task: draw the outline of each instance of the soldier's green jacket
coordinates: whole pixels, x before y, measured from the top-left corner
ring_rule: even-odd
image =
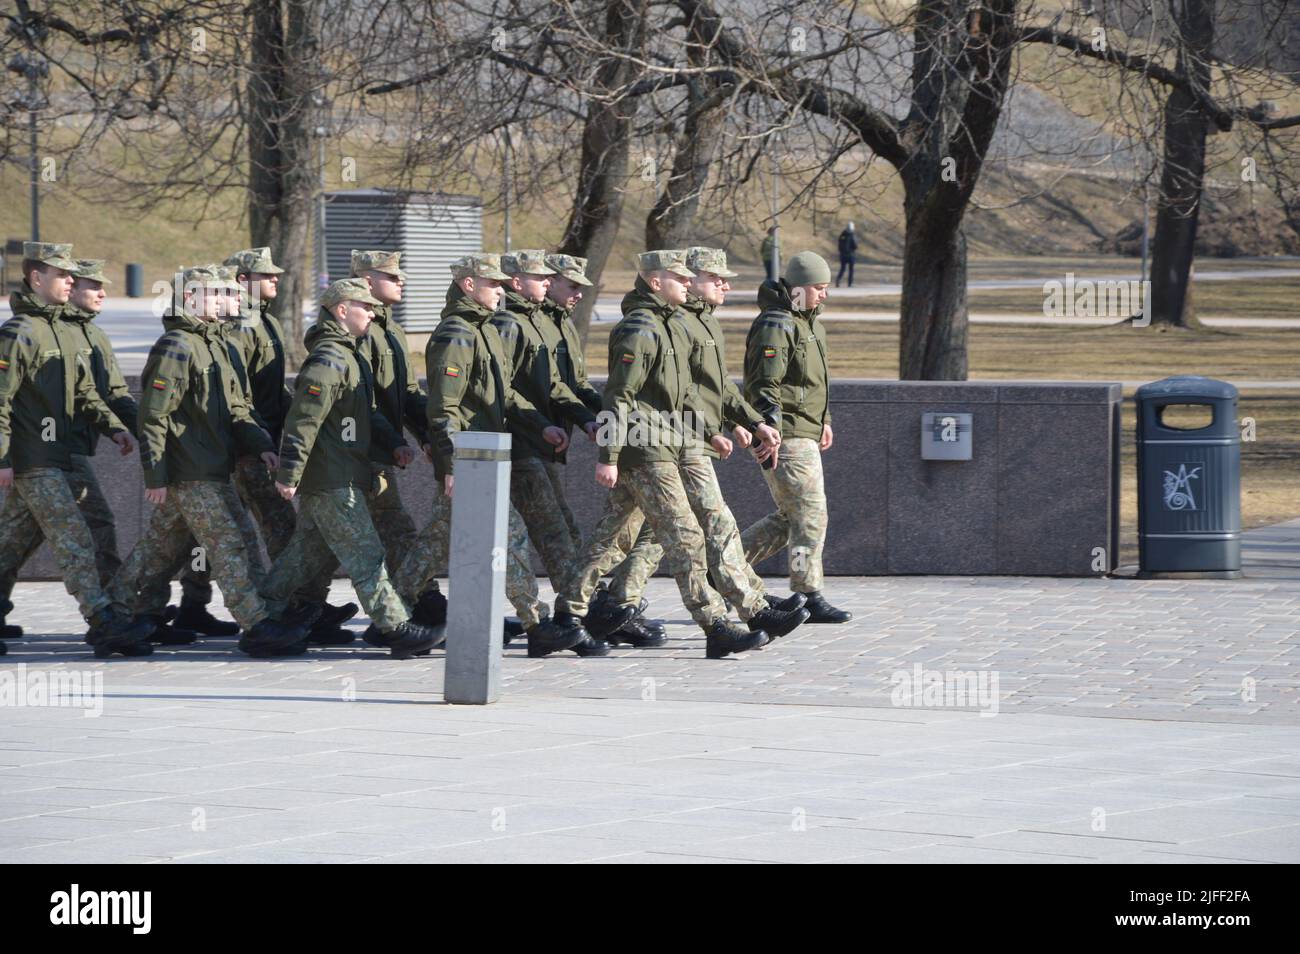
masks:
[[[457,284],[451,286],[439,323],[431,335],[425,353],[429,385],[428,420],[435,474],[440,479],[453,472],[453,434],[460,431],[506,431],[508,423],[522,431],[540,432],[553,422],[511,386],[508,363],[499,334],[491,320],[494,312],[466,297]]]
[[[542,323],[544,336],[555,360],[556,369],[561,379],[590,412],[597,415],[602,409],[601,393],[593,387],[588,379],[582,341],[568,311],[548,298],[541,306],[542,313],[548,320]],[[571,425],[579,422],[567,420],[566,424]]]
[[[727,437],[731,428],[739,426],[752,430],[763,421],[763,416],[746,401],[728,374],[722,330],[711,306],[692,294],[680,310],[691,335],[690,364],[700,413],[704,416],[700,430],[704,439],[720,433]],[[706,455],[717,458],[720,454],[707,443],[701,447]]]
[[[253,420],[229,347],[230,328],[220,320],[208,322],[182,314],[169,313],[162,318],[165,331],[151,350],[142,375],[138,425],[145,487],[156,488],[194,480],[223,481],[230,478],[237,457],[275,450],[268,433]]]
[[[0,468],[11,468],[19,474],[38,468],[71,469],[71,455],[77,451],[73,439],[76,416],[82,416],[106,437],[126,429],[97,393],[89,367],[79,355],[80,333],[61,317],[65,307],[41,304],[25,282],[22,289],[11,294],[10,301],[13,316],[0,327]]]
[[[611,332],[608,345],[609,376],[602,400],[603,410],[620,422],[618,427],[602,426],[600,461],[607,464],[677,461],[683,456],[684,436],[680,426],[686,412],[701,418],[695,402],[690,365],[691,335],[679,310],[656,295],[639,275],[632,290],[621,302],[623,317]],[[636,427],[638,419],[652,426]]]
[[[356,486],[369,491],[374,478],[370,460],[372,446],[385,450],[391,463],[393,451],[407,443],[377,408],[370,365],[357,354],[358,340],[348,333],[328,311],[322,310],[318,320],[305,334],[310,353],[297,376],[295,391],[284,425],[277,480],[304,493]]]
[[[506,289],[501,306],[491,320],[501,339],[512,387],[553,422],[571,421],[580,427],[595,420],[595,416],[561,378],[547,338],[546,325],[553,323],[542,311],[542,303],[534,303],[514,291]],[[512,460],[534,457],[563,462],[566,456],[556,451],[535,428],[512,426]]]
[[[779,429],[783,438],[809,438],[820,441],[824,424],[831,423],[826,331],[819,319],[821,305],[810,311],[795,311],[787,284],[781,279],[777,284],[764,283],[759,289],[758,302],[762,310],[748,332],[744,371],[744,396],[768,423]]]
[[[286,366],[283,328],[269,309],[270,301],[261,301],[255,309],[244,306],[241,311],[238,340],[246,376],[252,416],[271,436],[274,443],[278,441],[293,395],[285,384]]]
[[[358,351],[368,360],[373,375],[376,403],[394,431],[400,433],[404,425],[416,436],[420,444],[428,443],[427,420],[427,401],[411,368],[406,336],[400,325],[393,319],[391,306],[378,305],[373,307],[375,316]],[[386,464],[391,462],[377,446],[372,459]]]
[[[78,352],[89,368],[97,393],[127,429],[136,434],[137,406],[118,364],[107,334],[94,321],[96,314],[69,305],[64,308],[62,319],[73,327],[82,339],[78,341]],[[87,456],[94,455],[99,436],[94,419],[84,414],[75,417],[69,443],[72,453]]]

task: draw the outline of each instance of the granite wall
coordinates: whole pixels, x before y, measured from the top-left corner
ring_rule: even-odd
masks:
[[[826,572],[837,575],[933,574],[1096,575],[1094,548],[1104,548],[1104,570],[1114,569],[1118,555],[1119,383],[990,381],[954,382],[847,381],[832,385],[835,445],[823,458],[831,520],[825,554]],[[102,486],[117,515],[119,547],[124,556],[142,532],[149,506],[143,501],[138,456],[120,457],[111,443],[102,440],[95,460]],[[758,467],[747,452],[717,464],[720,483],[742,529],[774,508]],[[973,451],[969,461],[932,461],[920,459],[921,415],[928,411],[971,414]],[[606,492],[594,483],[595,446],[579,437],[570,452],[566,474],[569,502],[585,530],[596,521]],[[427,521],[433,484],[432,468],[422,459],[399,478],[400,490],[418,526]],[[24,579],[55,579],[59,576],[45,547],[25,568]],[[784,573],[783,556],[757,567],[764,574]]]

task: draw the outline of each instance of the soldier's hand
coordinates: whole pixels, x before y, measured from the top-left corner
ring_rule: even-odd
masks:
[[[279,459],[277,454],[271,451],[260,453],[260,458],[269,470],[267,471],[273,471],[277,469],[279,465]]]
[[[617,465],[609,464],[597,464],[595,477],[597,483],[604,487],[612,489],[616,485],[618,478],[618,469]]]
[[[780,445],[781,439],[780,432],[775,428],[765,423],[759,425],[754,434],[758,440],[770,447],[776,447]]]
[[[447,474],[443,479],[443,483],[444,495],[448,497],[452,497],[454,482],[454,474]]]
[[[569,440],[568,436],[562,428],[552,425],[543,430],[543,437],[546,442],[556,447],[557,451],[562,452],[566,450],[569,444]]]
[[[741,426],[736,426],[732,432],[736,444],[743,449],[748,448],[751,444],[754,436],[745,428]]]
[[[595,442],[597,439],[599,431],[599,425],[595,420],[584,425],[583,428],[589,440],[590,441]]]
[[[770,458],[772,462],[772,467],[776,467],[778,452],[778,447],[767,443],[760,442],[754,446],[751,450],[754,456],[760,463],[764,463]]]
[[[716,434],[710,438],[709,443],[719,454],[722,459],[728,458],[732,452],[733,448],[733,442],[723,434]]]
[[[127,456],[135,450],[135,444],[129,433],[125,432],[117,432],[110,437],[114,443],[118,445],[122,456]]]
[[[433,463],[433,449],[432,444],[425,444],[421,446],[427,460],[431,463]]]
[[[296,487],[286,485],[276,480],[275,486],[281,497],[287,501],[292,500],[296,493]]]
[[[398,467],[404,468],[411,464],[415,458],[415,451],[408,445],[402,445],[394,450],[394,461]]]
[[[831,448],[833,441],[833,432],[829,423],[824,424],[820,442],[819,443],[820,449],[824,451]]]
[[[167,487],[159,488],[146,488],[145,493],[146,500],[155,505],[161,505],[165,504],[167,497]]]
[[[14,480],[14,472],[13,468],[0,468],[0,488],[12,488]]]

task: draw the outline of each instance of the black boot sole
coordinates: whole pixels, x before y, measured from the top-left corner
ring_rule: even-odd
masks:
[[[130,658],[148,656],[153,653],[153,645],[146,641],[121,641],[114,640],[99,643],[93,646],[93,654],[96,659],[104,659],[119,655]]]
[[[805,609],[800,609],[792,615],[783,623],[776,625],[766,621],[753,630],[766,632],[770,639],[781,638],[798,628],[802,624],[809,621],[810,613]]]
[[[712,659],[720,659],[732,654],[736,654],[750,651],[761,648],[769,641],[766,633],[760,630],[750,633],[746,639],[737,644],[733,643],[727,646],[720,646],[710,643],[706,643],[706,657]]]

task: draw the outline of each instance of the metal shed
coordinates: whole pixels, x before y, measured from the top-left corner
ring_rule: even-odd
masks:
[[[429,332],[436,326],[450,280],[449,264],[458,257],[482,251],[482,202],[478,197],[432,192],[411,192],[375,189],[327,192],[325,210],[326,264],[330,280],[348,277],[351,249],[401,250],[403,270],[409,274],[402,302],[394,308],[394,317],[409,332]]]

